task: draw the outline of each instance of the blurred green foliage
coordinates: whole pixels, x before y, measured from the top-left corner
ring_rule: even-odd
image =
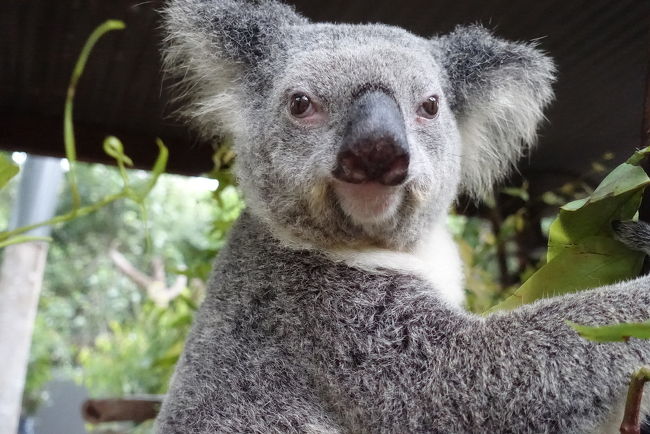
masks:
[[[204,290],[212,258],[221,246],[228,229],[243,207],[227,171],[234,155],[216,155],[220,170],[215,171],[215,178],[225,180],[211,196],[205,188],[200,195],[188,180],[178,177],[162,177],[168,158],[167,147],[158,139],[159,155],[150,173],[126,170],[134,163],[125,153],[121,141],[115,137],[107,137],[103,144],[104,151],[116,161],[117,169],[77,163],[73,117],[73,102],[76,87],[94,46],[109,31],[125,29],[122,21],[108,20],[96,28],[88,38],[75,65],[69,85],[64,110],[64,143],[69,168],[67,188],[57,216],[45,222],[0,232],[0,247],[28,240],[23,234],[36,227],[46,225],[54,227],[45,280],[35,327],[23,402],[26,414],[33,413],[44,397],[43,386],[53,377],[74,377],[89,388],[91,395],[163,393]],[[124,260],[138,272],[147,275],[147,268],[156,261],[153,273],[158,285],[166,286],[168,282],[160,282],[160,274],[181,273],[187,278],[187,288],[163,307],[146,299],[149,289],[138,288],[117,270],[117,263],[111,265],[109,252],[118,248]],[[4,204],[13,203],[16,189],[14,177],[20,170],[7,154],[0,154],[0,194]],[[0,204],[0,221],[6,227],[10,210]]]
[[[483,218],[453,214],[448,217],[448,226],[456,241],[465,269],[466,307],[473,312],[482,312],[492,306],[503,297],[503,289],[499,283],[499,271],[496,263],[497,249],[497,237],[494,233],[488,221]]]
[[[108,322],[108,330],[96,337],[92,345],[82,347],[78,354],[78,361],[81,369],[77,371],[79,382],[87,387],[93,397],[122,397],[143,394],[161,394],[165,392],[177,358],[182,349],[182,345],[191,324],[196,304],[190,298],[188,293],[173,300],[167,308],[161,308],[148,301],[143,304],[133,319],[123,323],[113,320]]]
[[[228,229],[244,207],[234,186],[223,186],[214,192],[215,182],[164,174],[146,200],[147,220],[143,221],[139,204],[132,201],[116,201],[92,214],[53,228],[52,239],[35,328],[24,400],[25,411],[32,413],[44,398],[43,387],[52,377],[72,378],[87,386],[92,397],[163,393],[180,352],[196,306],[201,300],[214,256],[222,246]],[[188,287],[165,308],[155,306],[145,293],[115,267],[108,254],[110,248],[117,248],[140,272],[149,273],[153,258],[162,258],[170,281],[181,273],[189,277]],[[109,166],[78,164],[76,174],[82,203],[95,201],[123,184],[118,170]],[[140,171],[129,171],[134,186],[148,181],[148,174]],[[13,180],[2,193],[9,204],[16,191]],[[72,199],[68,191],[63,191],[59,208],[67,210]],[[0,207],[0,222],[6,222],[9,208]],[[148,229],[148,243],[145,236],[145,224]]]

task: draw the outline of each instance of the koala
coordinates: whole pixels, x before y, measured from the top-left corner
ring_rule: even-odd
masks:
[[[615,238],[624,244],[630,249],[639,251],[645,253],[646,255],[650,255],[650,224],[643,221],[612,221],[612,227]]]
[[[478,25],[457,28],[449,34],[423,38],[399,28],[378,24],[351,25],[310,22],[289,6],[273,0],[171,0],[164,8],[164,60],[166,72],[177,79],[184,117],[204,139],[227,135],[237,155],[235,171],[247,204],[218,257],[207,294],[195,320],[156,423],[157,433],[475,433],[479,432],[582,433],[602,429],[620,407],[631,371],[650,360],[650,344],[640,340],[602,345],[582,339],[564,321],[593,325],[650,319],[650,279],[646,277],[526,305],[511,311],[481,317],[463,310],[462,264],[445,224],[447,212],[460,193],[482,198],[533,144],[545,107],[552,101],[555,66],[534,44],[504,41]]]

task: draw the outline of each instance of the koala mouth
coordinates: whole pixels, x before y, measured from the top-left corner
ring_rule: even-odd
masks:
[[[404,193],[404,184],[409,176],[410,152],[403,116],[398,103],[390,94],[383,90],[371,89],[359,95],[350,107],[349,120],[343,135],[336,157],[336,164],[331,173],[333,179],[332,186],[342,210],[354,223],[361,225],[374,225],[381,224],[394,217],[403,201]]]
[[[403,200],[404,189],[398,186],[388,186],[373,182],[357,184],[348,183],[335,180],[332,185],[341,208],[346,215],[351,218],[353,222],[363,225],[370,224],[379,224],[393,217],[399,208]]]

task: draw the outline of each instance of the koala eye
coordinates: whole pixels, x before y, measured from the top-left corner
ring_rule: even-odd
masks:
[[[315,110],[314,106],[310,98],[306,95],[302,93],[296,93],[291,96],[290,103],[290,111],[293,116],[299,118],[304,118],[309,116],[313,114]]]
[[[438,96],[434,95],[429,97],[423,102],[418,110],[418,115],[425,118],[430,119],[434,118],[437,114],[439,109],[439,100]]]

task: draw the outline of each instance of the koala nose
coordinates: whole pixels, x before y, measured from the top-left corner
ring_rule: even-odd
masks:
[[[377,182],[384,185],[394,186],[400,184],[405,180],[408,173],[409,159],[409,153],[404,121],[397,102],[383,91],[372,91],[361,95],[353,104],[350,110],[349,119],[337,157],[337,164],[333,172],[334,177],[345,182],[358,184],[368,182]]]

